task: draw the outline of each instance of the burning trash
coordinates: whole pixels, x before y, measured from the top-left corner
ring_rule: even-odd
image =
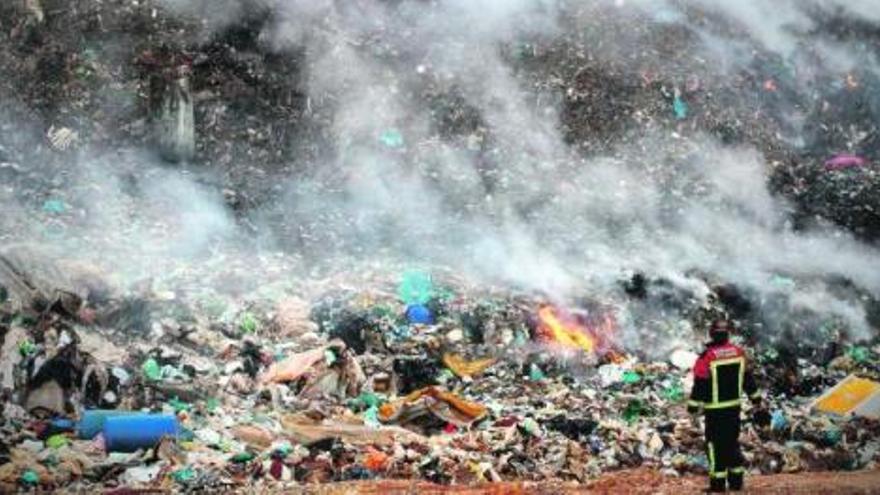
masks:
[[[568,311],[559,307],[547,304],[542,306],[538,311],[537,335],[539,340],[551,347],[566,351],[581,351],[585,353],[602,357],[617,355],[614,351],[615,343],[614,339],[617,327],[613,314],[609,312],[598,312],[594,315],[585,311]]]

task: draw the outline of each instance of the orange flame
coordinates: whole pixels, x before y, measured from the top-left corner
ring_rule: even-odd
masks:
[[[616,327],[616,322],[612,312],[603,311],[598,317],[589,318],[585,321],[581,318],[576,318],[562,309],[549,305],[544,305],[538,311],[538,333],[552,343],[566,348],[579,350],[589,353],[601,353],[613,362],[625,359],[625,355],[619,353],[614,350],[614,334]]]
[[[539,309],[538,315],[540,320],[539,330],[556,343],[566,347],[580,349],[588,353],[593,352],[596,346],[596,340],[588,328],[568,318],[564,318],[560,311],[552,306],[547,305]]]

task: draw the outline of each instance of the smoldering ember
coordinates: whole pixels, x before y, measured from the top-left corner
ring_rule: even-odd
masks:
[[[116,493],[698,493],[707,489],[784,493],[880,493],[880,4],[870,0],[3,0],[0,11],[0,492]]]

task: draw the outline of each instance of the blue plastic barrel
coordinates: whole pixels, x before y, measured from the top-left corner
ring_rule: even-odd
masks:
[[[427,306],[420,304],[414,304],[407,307],[406,312],[407,320],[412,324],[434,324],[434,317],[430,310]]]
[[[124,452],[131,452],[143,448],[149,448],[154,446],[165,436],[178,436],[179,430],[177,419],[175,415],[148,414],[142,413],[137,415],[128,415],[107,417],[104,424],[103,434],[107,451]]]
[[[145,414],[139,411],[117,410],[109,410],[96,409],[84,411],[77,425],[76,430],[78,438],[83,439],[92,439],[103,430],[106,419],[110,417],[140,415]]]

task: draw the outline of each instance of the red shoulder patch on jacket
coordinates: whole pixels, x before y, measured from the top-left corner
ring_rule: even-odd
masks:
[[[695,379],[706,379],[709,377],[710,371],[711,352],[708,350],[701,354],[697,360],[694,365],[693,372]]]
[[[695,363],[693,370],[695,378],[705,379],[709,378],[710,374],[711,363],[716,360],[735,358],[745,356],[744,351],[739,347],[730,343],[720,345],[707,348]]]

